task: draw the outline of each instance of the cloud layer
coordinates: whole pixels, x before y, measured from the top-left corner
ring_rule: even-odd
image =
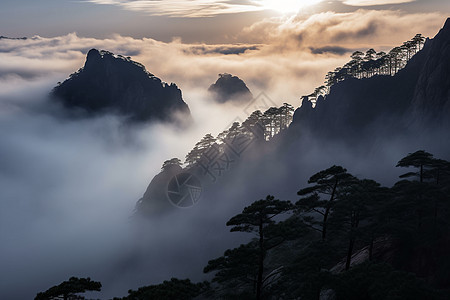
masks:
[[[396,11],[379,11],[359,10],[353,13],[320,13],[307,18],[301,16],[269,18],[256,23],[244,29],[239,35],[229,38],[229,43],[212,45],[204,44],[187,44],[177,39],[167,43],[148,38],[138,39],[116,35],[106,39],[100,39],[79,37],[75,33],[53,38],[34,37],[27,40],[0,40],[0,84],[7,90],[10,82],[26,79],[38,80],[45,78],[60,81],[83,65],[86,52],[92,48],[105,49],[125,56],[129,56],[145,65],[148,70],[165,81],[178,83],[184,93],[184,97],[188,104],[195,102],[195,95],[190,93],[197,89],[204,91],[216,80],[217,74],[226,72],[240,77],[247,83],[254,94],[264,91],[277,103],[286,101],[299,106],[299,97],[312,91],[314,87],[321,84],[327,72],[346,62],[351,51],[374,48],[378,51],[384,51],[401,44],[417,33],[432,37],[442,25],[445,16],[438,13],[427,13],[407,14]]]
[[[35,37],[25,40],[0,40],[0,204],[0,285],[0,299],[26,299],[72,276],[89,276],[104,283],[105,297],[124,295],[128,289],[161,281],[174,276],[202,280],[201,270],[207,260],[222,254],[223,250],[236,245],[248,237],[226,234],[225,222],[253,198],[241,197],[248,190],[254,190],[262,197],[276,189],[275,184],[265,186],[255,181],[253,186],[242,185],[245,177],[236,176],[235,190],[226,193],[233,201],[204,203],[199,210],[176,212],[172,216],[136,225],[130,218],[136,200],[140,198],[150,180],[159,170],[163,161],[172,157],[182,158],[205,133],[218,134],[237,117],[246,118],[242,107],[212,104],[205,91],[220,73],[228,72],[243,79],[255,95],[264,90],[277,105],[287,101],[296,106],[300,105],[300,96],[309,93],[322,82],[326,72],[346,62],[351,51],[368,46],[381,50],[398,44],[420,32],[426,35],[434,35],[445,19],[440,14],[424,14],[406,15],[399,12],[374,12],[362,10],[352,14],[323,13],[309,17],[273,18],[262,21],[246,29],[238,36],[230,38],[231,43],[214,45],[202,44],[187,44],[178,39],[167,43],[148,38],[138,39],[116,35],[107,39],[85,38],[74,33],[53,38]],[[92,48],[103,49],[132,58],[144,64],[148,70],[165,81],[178,83],[183,92],[183,97],[190,106],[196,125],[184,132],[159,124],[131,129],[123,126],[118,118],[110,116],[87,120],[69,121],[52,117],[48,112],[60,109],[47,101],[47,95],[53,86],[83,65],[86,53]],[[272,172],[281,171],[276,159],[267,166]],[[311,170],[301,176],[309,176]]]
[[[320,46],[337,45],[344,47],[357,48],[391,46],[402,44],[406,40],[411,38],[416,33],[421,33],[425,36],[434,36],[442,25],[447,16],[442,13],[423,13],[407,14],[401,11],[379,10],[381,11],[360,9],[354,12],[347,13],[324,12],[305,18],[299,15],[291,17],[269,18],[256,23],[244,30],[243,35],[248,41],[259,42],[263,40],[281,43],[285,46],[312,46],[316,47]]]

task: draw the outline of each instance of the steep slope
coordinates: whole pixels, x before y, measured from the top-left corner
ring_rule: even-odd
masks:
[[[312,110],[312,104],[304,101],[302,106],[295,112],[293,126],[294,130],[308,130],[313,134],[323,137],[355,140],[360,139],[375,130],[380,133],[387,129],[392,133],[400,133],[414,125],[423,126],[440,125],[447,117],[449,112],[450,98],[450,18],[435,38],[426,42],[423,49],[410,60],[405,68],[393,76],[376,76],[364,79],[349,79],[332,86],[330,94],[325,98],[319,98],[316,107]]]
[[[232,102],[248,102],[254,97],[243,80],[236,76],[230,74],[224,73],[226,74],[219,74],[219,78],[215,83],[210,86],[208,90],[216,102],[223,103],[231,101]]]
[[[168,85],[155,76],[146,71],[144,66],[120,55],[116,56],[110,52],[93,49],[88,52],[84,67],[72,75],[61,84],[54,88],[52,95],[67,108],[78,108],[90,114],[114,113],[126,116],[132,121],[171,120],[177,112],[189,115],[189,108],[182,98],[181,90],[173,83]]]
[[[422,66],[415,88],[412,101],[415,117],[425,122],[434,120],[440,123],[448,120],[448,115],[450,112],[450,17],[446,22],[444,26],[434,39],[430,41],[425,50],[419,58]]]
[[[174,176],[182,172],[182,168],[177,165],[170,165],[154,177],[150,183],[141,199],[139,199],[136,205],[136,210],[139,214],[144,215],[155,215],[167,212],[168,211],[174,209],[168,200],[167,189],[169,182]]]
[[[427,41],[422,50],[411,59],[406,67],[393,76],[378,76],[362,79],[349,79],[334,85],[326,99],[320,97],[315,108],[307,100],[295,111],[294,119],[290,127],[268,142],[259,143],[256,148],[246,150],[244,156],[234,163],[236,168],[220,177],[220,184],[204,186],[204,202],[218,202],[233,199],[240,201],[256,200],[269,193],[285,199],[296,199],[296,193],[301,185],[306,183],[310,175],[333,165],[342,165],[358,177],[374,179],[385,185],[392,185],[399,178],[395,171],[388,174],[383,170],[392,168],[406,154],[420,149],[424,149],[445,159],[450,159],[450,141],[448,137],[449,123],[434,121],[448,119],[448,95],[450,88],[447,83],[449,68],[435,67],[450,62],[450,52],[438,49],[447,49],[450,38],[445,32],[449,29],[450,23],[448,20],[445,26],[435,38]],[[432,90],[436,97],[425,100],[423,109],[417,95],[421,95],[426,85],[420,82],[431,79],[438,70],[445,81],[433,83]],[[417,112],[426,113],[433,113],[433,119],[420,117]],[[427,101],[434,102],[427,105]]]

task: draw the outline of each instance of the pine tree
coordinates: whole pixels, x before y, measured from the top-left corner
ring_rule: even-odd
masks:
[[[297,212],[304,214],[303,218],[306,224],[310,226],[311,228],[320,232],[322,236],[322,240],[326,240],[328,220],[330,214],[332,213],[335,202],[339,196],[339,193],[342,188],[353,183],[355,179],[351,174],[347,173],[346,169],[340,166],[333,166],[325,170],[319,172],[310,177],[307,183],[315,185],[300,190],[297,194],[305,197],[300,199],[296,204]],[[305,215],[305,213],[313,213],[322,218],[319,219],[312,215]]]
[[[344,237],[348,242],[346,258],[345,270],[349,270],[356,240],[366,234],[365,229],[371,226],[375,220],[374,216],[376,212],[375,206],[382,195],[382,190],[377,182],[365,179],[363,180],[354,180],[351,185],[347,185],[341,192],[341,198],[335,206],[334,213],[329,221],[340,231],[344,233]]]
[[[197,162],[202,156],[205,152],[207,150],[216,142],[216,139],[210,134],[206,134],[194,147],[186,156],[185,163],[189,166],[191,166]]]
[[[72,277],[67,281],[65,281],[58,285],[52,287],[45,292],[41,292],[36,295],[35,300],[59,299],[61,297],[65,300],[72,298],[75,294],[82,293],[89,291],[100,291],[102,286],[100,282],[93,281],[89,278],[82,278]]]
[[[257,238],[254,242],[249,244],[254,250],[245,246],[232,250],[227,250],[224,257],[210,261],[204,271],[207,272],[217,270],[220,276],[233,274],[239,271],[240,266],[234,262],[245,259],[242,253],[247,253],[254,258],[253,270],[257,271],[253,276],[250,273],[250,278],[254,278],[256,290],[256,299],[262,299],[264,284],[270,277],[271,275],[264,277],[265,271],[265,259],[268,251],[280,245],[284,242],[291,236],[290,227],[284,223],[275,221],[275,217],[287,212],[292,208],[292,204],[288,201],[283,201],[276,199],[272,196],[268,195],[264,200],[262,199],[253,203],[244,209],[241,213],[233,217],[227,222],[226,226],[232,226],[230,232],[246,232],[255,234]],[[233,280],[233,276],[226,276],[225,280]],[[251,265],[246,268],[252,270]]]
[[[404,178],[414,176],[418,176],[421,183],[423,182],[424,178],[424,172],[425,168],[433,166],[433,155],[423,150],[419,150],[409,154],[403,158],[397,163],[396,167],[414,167],[419,168],[419,172],[410,172],[402,175],[399,177]]]
[[[181,160],[178,158],[172,158],[172,159],[164,161],[164,162],[161,169],[164,171],[165,170],[172,166],[177,166],[181,167]]]

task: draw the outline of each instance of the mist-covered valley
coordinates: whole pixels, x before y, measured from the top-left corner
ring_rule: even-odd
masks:
[[[247,243],[250,239],[247,233],[230,233],[227,221],[255,201],[270,195],[294,203],[300,198],[297,192],[306,186],[311,175],[335,165],[344,166],[354,177],[371,179],[391,188],[405,170],[394,166],[407,154],[423,149],[444,160],[449,160],[448,115],[448,63],[436,64],[433,59],[448,59],[448,25],[439,49],[427,40],[429,52],[419,52],[398,75],[345,80],[334,85],[327,96],[319,96],[313,110],[305,97],[321,84],[327,72],[345,64],[353,50],[378,46],[379,51],[389,51],[391,43],[398,44],[418,33],[402,27],[397,41],[386,43],[382,32],[374,39],[376,46],[368,45],[371,40],[360,39],[358,44],[352,44],[355,34],[350,25],[344,32],[329,33],[344,45],[339,49],[328,47],[326,38],[315,45],[285,47],[297,20],[265,22],[248,28],[243,34],[273,29],[283,36],[270,46],[257,39],[248,44],[214,45],[186,44],[179,40],[165,43],[150,39],[139,39],[117,36],[107,39],[84,38],[73,34],[53,38],[35,37],[24,40],[6,39],[0,40],[0,251],[0,299],[31,299],[37,294],[74,276],[91,278],[102,283],[102,292],[89,293],[87,297],[106,299],[126,296],[127,290],[158,283],[173,277],[199,282],[212,279],[214,274],[202,272],[208,261],[223,255],[225,250]],[[133,123],[116,111],[91,115],[69,115],[64,104],[52,98],[51,91],[85,63],[87,52],[93,48],[103,49],[143,64],[148,71],[167,83],[176,82],[189,109],[192,122],[184,125],[158,120]],[[205,173],[196,173],[201,180],[201,195],[194,206],[182,209],[169,204],[169,209],[157,214],[141,215],[136,204],[165,161],[172,158],[184,159],[198,141],[209,132],[215,137],[237,121],[242,123],[258,108],[262,113],[271,107],[279,107],[288,102],[296,111],[291,125],[270,138],[252,143],[230,162],[231,166],[212,179]],[[216,102],[207,88],[217,80],[217,74],[235,74],[246,83],[253,96],[245,102]],[[431,118],[443,121],[426,123],[427,118],[417,117],[411,106],[423,108],[422,100],[433,95],[410,92],[413,96],[399,96],[412,82],[428,87],[434,83],[441,88],[444,96],[434,109]],[[315,17],[307,21],[318,25],[327,17],[349,23],[381,16],[359,10],[356,20],[345,15]],[[387,105],[366,103],[359,106],[352,101],[378,100],[376,90],[383,90],[387,85],[370,82],[400,78],[383,96]],[[424,71],[447,80],[426,82],[411,78]],[[390,110],[388,100],[403,98],[403,106],[397,111]],[[300,33],[307,37],[316,34],[305,26]],[[150,204],[166,199],[145,199]],[[156,186],[165,192],[167,186]],[[184,117],[174,113],[174,119]]]

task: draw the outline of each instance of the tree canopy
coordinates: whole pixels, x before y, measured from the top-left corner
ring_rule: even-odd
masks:
[[[422,49],[425,38],[420,34],[416,34],[411,40],[404,42],[401,46],[395,47],[388,52],[390,53],[378,52],[373,49],[368,49],[365,53],[358,50],[354,52],[350,55],[351,60],[341,67],[338,67],[333,71],[328,72],[325,78],[324,85],[317,88],[309,95],[305,97],[314,104],[316,102],[319,96],[325,96],[329,93],[332,86],[342,81],[352,78],[360,79],[367,78],[378,75],[386,75],[393,76],[400,70],[405,67],[407,63],[416,53]]]
[[[161,284],[153,285],[142,287],[137,290],[128,290],[128,296],[121,298],[114,298],[114,300],[171,300],[175,299],[180,300],[188,300],[193,299],[208,290],[209,286],[208,282],[197,283],[193,283],[188,279],[181,280],[176,278],[171,278],[170,281],[165,281]]]
[[[38,293],[35,298],[35,300],[45,300],[58,299],[62,298],[65,300],[74,299],[75,295],[79,293],[83,293],[87,291],[100,291],[102,286],[100,282],[93,281],[89,278],[82,278],[72,277],[67,281],[65,281],[58,285],[50,288],[47,291]]]
[[[181,280],[173,278],[160,284],[152,285],[129,291],[129,295],[121,299],[305,299],[318,300],[329,297],[336,300],[369,299],[385,300],[398,299],[421,299],[440,300],[447,299],[450,285],[450,263],[447,257],[450,249],[450,162],[435,158],[431,153],[420,150],[409,154],[399,160],[398,167],[412,167],[418,169],[403,177],[391,187],[383,187],[374,180],[357,178],[349,173],[344,167],[335,165],[311,175],[306,186],[297,191],[300,198],[295,204],[277,199],[270,195],[247,206],[238,214],[230,218],[226,224],[232,232],[249,233],[249,241],[237,247],[226,250],[222,256],[210,260],[202,271],[213,274],[212,282],[192,283],[189,279]],[[70,299],[87,290],[100,290],[102,284],[86,279],[74,278],[37,295],[35,299]],[[231,133],[241,126],[235,125]]]
[[[345,187],[354,183],[356,179],[343,167],[335,165],[327,169],[319,172],[310,177],[308,183],[314,185],[299,190],[297,194],[304,197],[297,201],[296,206],[298,212],[303,213],[308,213],[303,215],[303,221],[311,227],[311,228],[320,232],[324,241],[326,238],[329,215],[332,213],[335,201],[340,195],[340,191]],[[320,216],[319,218],[310,214],[311,212]]]
[[[165,170],[172,166],[177,166],[181,167],[182,164],[180,159],[178,158],[173,158],[165,161],[164,162],[161,169],[164,170]]]

